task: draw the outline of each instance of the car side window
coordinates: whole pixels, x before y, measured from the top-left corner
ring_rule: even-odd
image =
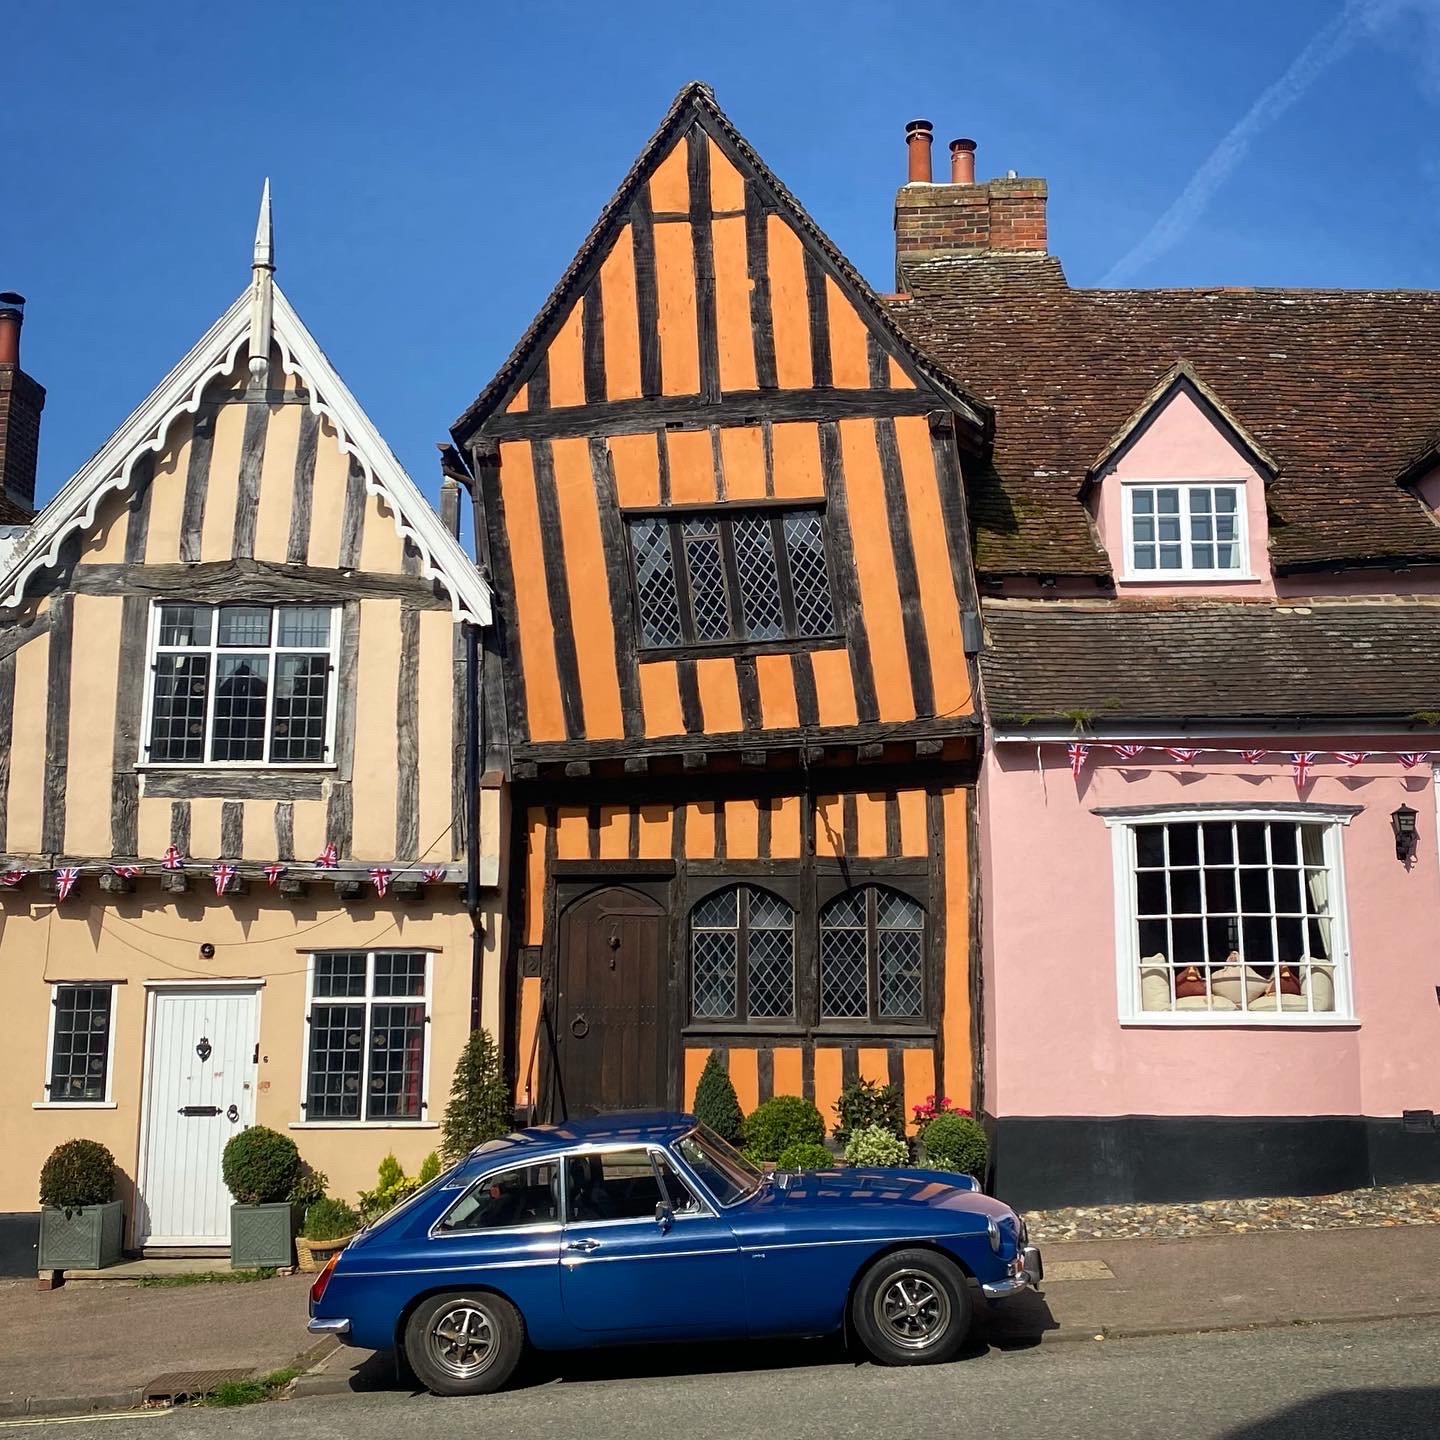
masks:
[[[448,1233],[554,1222],[559,1218],[557,1165],[549,1163],[516,1168],[487,1176],[470,1187],[437,1225],[438,1231]]]
[[[570,1219],[574,1221],[633,1219],[654,1219],[656,1207],[663,1199],[648,1149],[636,1148],[570,1157],[565,1163]]]
[[[698,1212],[701,1208],[697,1199],[687,1183],[665,1157],[659,1156],[657,1160],[665,1190],[675,1214]]]

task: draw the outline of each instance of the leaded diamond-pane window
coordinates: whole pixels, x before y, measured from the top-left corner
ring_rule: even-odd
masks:
[[[421,1120],[424,1112],[425,1033],[429,1015],[429,956],[424,952],[321,952],[312,958],[305,1113],[309,1120]]]
[[[691,912],[691,956],[692,1016],[698,1021],[792,1020],[795,1016],[795,911],[782,897],[754,886],[738,885],[715,892],[696,903]]]
[[[881,886],[865,886],[842,893],[822,909],[820,916],[820,968],[821,1018],[825,1020],[864,1019],[883,1021],[909,1021],[922,1019],[925,1011],[925,912],[920,903],[911,897]]]
[[[631,516],[628,526],[642,646],[647,649],[670,649],[691,645],[739,646],[831,637],[837,633],[825,547],[824,517],[821,509],[738,505],[724,509]]]
[[[53,994],[54,1019],[49,1078],[46,1088],[48,1101],[59,1103],[101,1103],[107,1100],[112,1015],[114,986],[110,985],[66,985],[55,986]]]
[[[165,602],[157,606],[151,650],[147,740],[143,758],[152,764],[324,764],[331,758],[338,622],[335,607],[310,605],[195,605]]]

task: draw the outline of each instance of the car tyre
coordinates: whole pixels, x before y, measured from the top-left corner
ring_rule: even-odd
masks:
[[[876,1363],[896,1366],[942,1363],[958,1354],[971,1328],[972,1307],[966,1276],[957,1264],[935,1251],[917,1248],[893,1252],[880,1258],[862,1275],[851,1300],[850,1320],[853,1333]]]
[[[525,1350],[525,1328],[520,1312],[507,1299],[487,1291],[458,1291],[428,1298],[415,1307],[405,1326],[404,1355],[417,1378],[434,1394],[445,1396],[476,1395],[497,1391],[510,1379]]]

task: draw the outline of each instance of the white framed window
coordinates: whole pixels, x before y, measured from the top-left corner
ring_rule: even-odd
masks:
[[[1104,818],[1111,828],[1116,894],[1117,968],[1120,1019],[1129,1024],[1312,1025],[1354,1023],[1345,914],[1341,827],[1350,817],[1322,811],[1235,811],[1175,811]]]
[[[106,981],[52,984],[50,1024],[47,1049],[48,1063],[44,1105],[110,1107],[114,1041],[114,984]]]
[[[429,1062],[430,994],[430,955],[425,951],[321,951],[310,958],[302,1107],[306,1123],[392,1123],[424,1120]]]
[[[1244,482],[1191,481],[1163,483],[1124,483],[1122,489],[1126,579],[1248,579]]]
[[[328,765],[333,761],[339,611],[337,606],[308,604],[226,604],[214,606],[165,601],[152,606],[142,764],[198,766]]]

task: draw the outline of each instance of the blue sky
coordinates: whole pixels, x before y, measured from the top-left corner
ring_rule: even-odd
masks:
[[[7,143],[0,189],[0,284],[29,296],[24,367],[48,387],[38,494],[50,497],[245,285],[261,179],[273,177],[279,281],[403,462],[433,494],[435,443],[502,362],[680,85],[699,77],[835,241],[881,290],[893,284],[892,200],[904,173],[903,124],[918,115],[935,122],[937,162],[953,135],[976,137],[980,178],[1013,169],[1050,180],[1050,239],[1073,284],[1439,287],[1440,0],[1210,0],[1203,6],[1144,5],[1137,0],[1011,0],[1003,5],[861,0],[484,4],[363,0],[216,7],[152,0],[73,0],[11,7],[5,22]]]

